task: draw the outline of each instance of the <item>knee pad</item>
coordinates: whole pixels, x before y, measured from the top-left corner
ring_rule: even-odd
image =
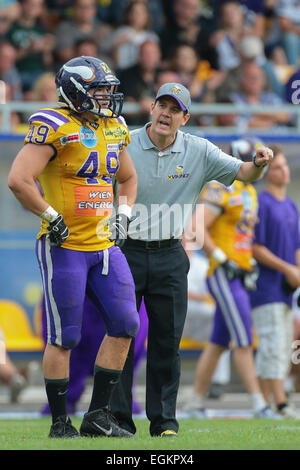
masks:
[[[109,336],[122,337],[130,337],[134,338],[138,332],[140,324],[140,320],[139,315],[137,311],[131,311],[120,320],[120,324],[116,326],[117,325],[110,325],[110,328],[108,328],[108,332]]]
[[[77,346],[81,339],[81,329],[76,326],[71,326],[63,328],[62,333],[62,342],[61,346],[65,349],[73,349]]]

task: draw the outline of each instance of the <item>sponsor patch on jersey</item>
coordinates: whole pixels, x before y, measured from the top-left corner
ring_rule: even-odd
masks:
[[[113,191],[111,186],[88,185],[86,186],[75,186],[75,216],[109,216],[112,214],[113,206]]]
[[[85,126],[81,126],[80,131],[80,140],[83,145],[88,148],[93,148],[97,145],[98,141],[97,135],[96,134],[93,129],[89,129],[91,128]]]
[[[228,205],[232,207],[235,206],[239,206],[243,204],[243,199],[242,195],[238,194],[240,195],[233,196],[228,199]]]
[[[104,127],[103,132],[105,140],[117,139],[121,139],[126,137],[128,132],[126,128],[122,126],[110,126],[112,127],[105,128]]]
[[[69,143],[81,142],[80,141],[80,137],[78,132],[76,133],[69,134],[60,138],[61,145],[63,145],[63,146]]]
[[[117,152],[118,154],[119,148],[119,143],[108,143],[107,145],[106,143],[107,150],[111,152]]]

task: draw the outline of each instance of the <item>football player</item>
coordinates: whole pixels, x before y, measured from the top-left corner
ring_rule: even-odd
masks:
[[[258,208],[256,191],[253,185],[236,180],[232,185],[228,187],[216,181],[208,182],[201,194],[201,200],[204,204],[204,250],[209,258],[209,266],[207,276],[208,287],[216,302],[216,307],[210,341],[201,356],[197,364],[194,384],[194,391],[185,406],[186,412],[191,416],[203,418],[207,417],[206,411],[204,407],[204,399],[220,357],[227,348],[232,347],[235,365],[245,387],[250,396],[255,417],[264,418],[274,418],[274,414],[268,406],[261,392],[255,371],[252,344],[251,309],[248,291],[255,289],[255,281],[258,276],[252,256],[252,249],[254,226],[257,220],[257,212]],[[261,147],[262,143],[249,138],[245,138],[232,142],[229,154],[244,161],[252,161],[257,148]]]
[[[36,252],[42,276],[47,317],[47,345],[44,353],[43,364],[46,392],[52,416],[51,437],[78,437],[79,433],[72,424],[66,410],[66,398],[68,390],[70,353],[80,340],[84,300],[86,293],[102,314],[106,330],[106,335],[99,349],[95,362],[93,391],[89,408],[83,419],[79,434],[86,436],[105,436],[132,437],[131,433],[119,427],[110,414],[109,407],[110,396],[120,377],[132,338],[136,335],[139,325],[139,319],[135,301],[134,282],[127,262],[119,247],[124,242],[131,215],[131,209],[136,197],[137,179],[134,167],[126,148],[130,140],[128,129],[121,115],[124,94],[116,92],[119,81],[104,62],[93,57],[82,56],[69,60],[58,72],[56,78],[58,105],[56,109],[46,108],[35,112],[29,119],[30,127],[25,139],[25,144],[13,162],[8,181],[9,186],[19,201],[28,209],[41,218],[41,229],[37,237]],[[113,213],[112,177],[117,179],[119,186],[117,215]],[[36,179],[40,184],[43,195],[37,190]]]

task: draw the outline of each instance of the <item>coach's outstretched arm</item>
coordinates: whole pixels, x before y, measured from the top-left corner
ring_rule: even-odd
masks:
[[[273,151],[267,147],[262,147],[257,150],[252,162],[243,162],[238,173],[237,174],[236,179],[244,182],[249,183],[258,179],[261,177],[265,167],[267,165],[272,161],[273,157]]]

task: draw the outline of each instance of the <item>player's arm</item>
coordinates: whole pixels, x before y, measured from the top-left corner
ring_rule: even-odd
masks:
[[[300,270],[299,265],[297,266],[288,263],[277,256],[272,252],[265,246],[254,242],[253,247],[253,255],[256,260],[261,264],[266,266],[272,269],[281,272],[285,276],[286,280],[291,287],[295,288],[300,286]]]
[[[35,181],[42,172],[53,155],[53,148],[49,145],[39,145],[28,143],[19,151],[12,165],[8,178],[8,186],[23,206],[38,216],[42,215],[49,205],[42,196],[39,191]]]
[[[273,154],[272,150],[266,147],[260,147],[256,152],[253,162],[243,162],[237,174],[236,179],[243,182],[249,183],[258,179],[262,176],[265,166],[271,162],[273,158]]]
[[[117,198],[118,212],[115,217],[111,218],[110,223],[110,231],[111,233],[110,240],[115,242],[117,246],[122,247],[126,240],[130,222],[132,213],[132,207],[135,201],[137,192],[137,176],[135,168],[131,159],[125,148],[119,155],[119,160],[120,164],[118,172],[116,174],[116,178],[118,182],[118,189]]]
[[[50,243],[56,246],[60,246],[69,237],[69,231],[63,219],[62,215],[57,212],[41,195],[35,182],[46,166],[53,155],[53,148],[49,145],[39,145],[28,143],[19,151],[12,165],[8,178],[8,186],[23,206],[35,214],[50,222],[48,227]]]

